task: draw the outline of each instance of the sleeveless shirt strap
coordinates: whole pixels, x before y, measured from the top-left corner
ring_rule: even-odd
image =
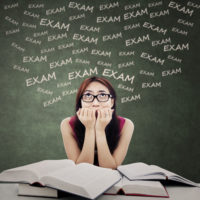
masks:
[[[77,139],[77,136],[74,129],[75,122],[75,118],[77,117],[73,116],[70,118],[69,124],[71,127],[74,134],[73,134],[76,139]]]
[[[125,118],[124,118],[120,116],[118,116],[119,122],[119,129],[121,134],[121,131],[125,123]]]

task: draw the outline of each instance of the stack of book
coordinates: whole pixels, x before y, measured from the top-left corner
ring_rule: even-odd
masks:
[[[195,186],[199,186],[199,185],[191,181],[171,172],[154,165],[148,165],[144,163],[136,163],[120,166],[115,170],[100,167],[85,163],[75,164],[72,160],[65,159],[61,160],[46,160],[31,164],[3,171],[0,175],[0,182],[19,183],[18,191],[18,195],[54,197],[58,197],[60,192],[65,192],[70,193],[91,199],[94,199],[103,194],[108,195],[122,194],[129,195],[148,196],[169,197],[165,187],[161,184],[160,180],[165,180],[167,179]]]

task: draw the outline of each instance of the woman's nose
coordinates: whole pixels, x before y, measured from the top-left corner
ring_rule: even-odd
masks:
[[[95,98],[92,103],[92,105],[96,105],[95,106],[99,105],[99,100],[98,102],[97,98]]]

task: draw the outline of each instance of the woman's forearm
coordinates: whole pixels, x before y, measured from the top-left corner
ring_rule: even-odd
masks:
[[[95,134],[94,129],[86,129],[85,133],[84,144],[83,142],[83,147],[79,156],[76,161],[77,164],[80,163],[84,162],[92,164],[94,163],[94,157],[95,141]]]
[[[102,167],[116,169],[117,167],[117,166],[116,162],[114,158],[110,152],[107,141],[106,137],[105,132],[104,130],[97,130],[96,135],[97,150],[98,154],[98,158],[99,166]]]

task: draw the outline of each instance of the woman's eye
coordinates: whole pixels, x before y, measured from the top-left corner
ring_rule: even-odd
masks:
[[[92,96],[89,92],[88,94],[83,94],[87,97],[91,97]]]
[[[101,96],[102,97],[103,97],[107,95],[103,93],[99,95]]]

